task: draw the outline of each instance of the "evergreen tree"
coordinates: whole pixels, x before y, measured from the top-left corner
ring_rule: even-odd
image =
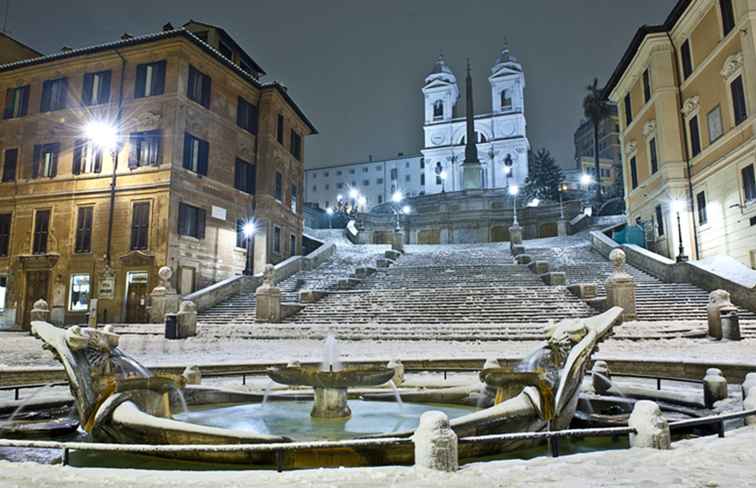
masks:
[[[537,198],[541,200],[559,201],[559,189],[563,179],[563,175],[561,170],[548,150],[543,147],[534,153],[530,151],[529,155],[528,168],[529,174],[525,182],[524,192],[528,199]]]

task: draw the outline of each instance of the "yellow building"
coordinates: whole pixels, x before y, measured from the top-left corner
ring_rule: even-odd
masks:
[[[0,65],[14,62],[26,59],[38,57],[42,56],[42,54],[4,33],[0,32]]]
[[[653,223],[654,251],[673,258],[679,253],[677,216],[679,212],[684,253],[696,260],[714,255],[728,255],[756,268],[756,140],[754,136],[756,93],[756,3],[749,0],[680,0],[662,25],[646,26],[639,29],[606,87],[608,97],[619,105],[628,221]]]
[[[81,323],[89,312],[90,298],[98,298],[99,319],[110,322],[144,322],[151,289],[158,284],[157,270],[165,264],[174,270],[174,285],[182,295],[242,272],[252,260],[257,273],[265,263],[274,263],[301,252],[302,231],[303,138],[316,131],[281,84],[259,82],[264,71],[219,27],[192,22],[177,30],[168,25],[160,32],[0,65],[0,92],[6,96],[0,128],[0,286],[5,326],[27,327],[30,307],[40,297],[49,302],[53,323]],[[247,243],[240,228],[252,218],[257,222],[253,242]],[[114,139],[109,147],[96,144],[109,137]],[[247,259],[247,247],[254,249],[254,259]],[[108,134],[108,126],[117,128],[117,134]]]

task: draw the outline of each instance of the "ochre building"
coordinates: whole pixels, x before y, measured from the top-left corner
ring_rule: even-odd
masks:
[[[257,274],[266,263],[275,263],[301,252],[303,225],[302,199],[304,138],[316,130],[280,84],[259,81],[264,72],[221,28],[193,21],[178,30],[167,24],[161,32],[137,37],[124,36],[115,42],[14,61],[0,66],[0,92],[6,95],[0,127],[0,292],[4,327],[27,328],[31,306],[40,297],[49,302],[53,323],[79,323],[85,321],[92,298],[98,298],[98,319],[110,322],[146,322],[150,291],[159,283],[157,270],[167,264],[174,272],[173,284],[182,295],[251,269]],[[249,243],[241,229],[252,220],[256,229]],[[108,127],[118,128],[112,145],[101,144],[109,139]]]
[[[719,255],[728,255],[756,268],[756,141],[754,134],[756,103],[756,3],[748,0],[680,0],[662,25],[641,27],[606,87],[609,98],[619,105],[627,208],[630,222],[644,222],[654,250],[673,259],[679,254],[681,233],[683,254],[695,259]],[[676,221],[679,213],[681,225],[679,229]]]

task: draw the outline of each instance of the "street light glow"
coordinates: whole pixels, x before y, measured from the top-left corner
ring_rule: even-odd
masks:
[[[518,185],[512,185],[511,187],[510,185],[509,191],[510,195],[516,195],[519,193],[519,189]]]
[[[448,176],[448,174],[446,170],[443,170],[439,175],[439,176],[442,180],[446,180]]]
[[[84,128],[84,134],[87,140],[88,140],[100,148],[108,150],[116,148],[117,136],[117,132],[116,127],[106,122],[94,120],[87,123]]]
[[[580,179],[581,184],[586,185],[590,185],[593,181],[593,176],[587,173],[583,173]]]
[[[359,195],[359,193],[357,189],[353,188],[349,190],[349,197],[352,199],[357,199]]]
[[[540,203],[541,202],[539,198],[533,198],[528,204],[529,207],[537,207]]]
[[[365,207],[367,203],[367,200],[365,196],[359,196],[357,202],[360,207]]]
[[[411,212],[411,208],[409,205],[405,205],[402,209],[402,213],[406,215],[409,215]]]
[[[242,229],[243,235],[247,238],[251,237],[255,232],[256,230],[255,225],[253,221],[248,221],[243,225]]]
[[[672,201],[672,207],[673,211],[677,213],[685,211],[687,207],[687,203],[684,200],[678,199]]]
[[[330,206],[326,208],[326,213],[329,215],[333,215],[334,211],[333,208],[331,208]]]
[[[395,203],[400,203],[404,198],[403,193],[402,195],[401,191],[397,191],[392,194],[392,201]]]
[[[341,202],[343,199],[343,195],[339,194],[337,196],[337,202]]]
[[[512,171],[512,168],[506,165],[504,169],[505,175],[510,175]]]

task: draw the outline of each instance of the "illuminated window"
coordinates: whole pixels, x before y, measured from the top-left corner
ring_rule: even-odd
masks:
[[[89,309],[90,287],[90,274],[72,274],[70,278],[69,293],[69,303],[68,310],[72,312],[84,312]]]

